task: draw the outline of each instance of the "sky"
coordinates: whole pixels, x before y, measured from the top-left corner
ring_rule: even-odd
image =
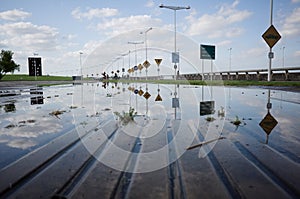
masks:
[[[212,65],[214,71],[259,69],[268,68],[268,56],[269,48],[261,35],[270,27],[270,0],[212,0],[208,1],[200,0],[130,0],[126,1],[116,0],[107,1],[101,0],[53,0],[49,1],[31,0],[22,1],[18,0],[0,0],[0,49],[13,51],[15,63],[20,64],[20,71],[16,73],[28,74],[28,58],[37,54],[42,58],[43,75],[77,75],[81,73],[81,66],[84,75],[98,75],[105,71],[114,71],[128,68],[143,62],[147,59],[152,64],[148,69],[148,75],[157,75],[157,66],[154,59],[159,58],[163,60],[160,69],[161,74],[172,74],[174,69],[171,60],[171,53],[175,51],[174,46],[174,10],[158,7],[162,4],[169,6],[190,6],[190,9],[177,10],[176,15],[176,47],[180,57],[179,65],[180,73],[192,73],[210,70]],[[272,62],[272,67],[300,67],[300,0],[273,0],[273,24],[282,37],[273,48],[275,56]],[[214,45],[216,49],[216,59],[212,61],[208,60],[200,60],[200,44]],[[141,44],[132,45],[127,42],[145,42]],[[151,26],[152,30],[145,33]]]

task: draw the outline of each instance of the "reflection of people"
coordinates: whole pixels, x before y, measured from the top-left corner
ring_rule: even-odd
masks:
[[[114,79],[118,79],[119,78],[117,74],[118,73],[115,73],[114,78]]]

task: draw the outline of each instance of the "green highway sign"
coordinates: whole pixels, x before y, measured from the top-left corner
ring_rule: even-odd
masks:
[[[200,47],[200,59],[206,59],[215,60],[215,46],[209,45],[205,45],[201,44]]]

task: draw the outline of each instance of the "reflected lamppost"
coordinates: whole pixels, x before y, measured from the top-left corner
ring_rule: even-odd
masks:
[[[147,58],[147,34],[151,29],[152,31],[152,27],[149,28],[145,31],[140,33],[140,34],[144,34],[145,36],[145,42],[144,40],[145,44],[146,57],[146,61],[148,61]],[[147,72],[148,72],[147,68],[145,69],[146,73],[146,81],[147,79]]]
[[[174,67],[175,73],[174,79],[176,79],[176,71],[177,67],[176,63],[179,63],[179,53],[177,52],[176,41],[176,11],[179,10],[186,9],[190,9],[190,6],[183,7],[179,6],[166,6],[162,4],[158,7],[162,8],[166,8],[169,9],[174,10],[174,53],[172,53],[172,62],[174,63]]]

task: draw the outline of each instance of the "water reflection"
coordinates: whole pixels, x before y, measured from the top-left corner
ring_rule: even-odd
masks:
[[[32,95],[31,99],[30,97],[31,105],[41,104],[44,104],[43,89],[44,88],[34,88],[30,89],[30,95]]]
[[[3,110],[7,113],[11,112],[15,112],[16,111],[16,107],[14,103],[16,102],[11,102],[9,103],[4,105]],[[1,109],[3,107],[1,106],[0,106]]]
[[[300,100],[299,93],[292,93],[284,91],[276,91],[257,88],[243,88],[208,86],[174,85],[134,83],[127,84],[103,82],[101,86],[84,83],[72,85],[31,90],[27,93],[22,93],[21,97],[15,98],[9,102],[1,102],[0,123],[0,168],[9,163],[8,159],[15,159],[21,155],[48,143],[55,138],[65,133],[72,128],[77,128],[78,132],[85,131],[89,125],[95,125],[104,121],[121,119],[113,112],[117,112],[122,116],[134,109],[132,115],[135,123],[123,128],[124,132],[128,131],[129,136],[133,128],[140,128],[144,129],[140,137],[144,139],[155,136],[160,131],[164,132],[171,127],[175,130],[185,127],[192,130],[195,136],[201,134],[205,141],[217,140],[221,137],[229,138],[238,136],[242,139],[248,140],[253,139],[259,142],[265,139],[265,133],[267,136],[266,141],[270,146],[283,148],[300,156],[299,135],[300,126],[298,119]],[[204,146],[199,148],[199,157],[204,157],[214,146],[217,142],[210,142]],[[178,144],[187,144],[183,135],[182,142],[178,139]],[[232,125],[231,121],[240,121],[240,125]],[[37,103],[40,106],[29,106]],[[272,132],[272,140],[268,138]],[[194,140],[196,145],[200,140]],[[182,147],[185,149],[192,145]],[[182,132],[187,133],[186,128]]]
[[[266,144],[268,144],[269,136],[272,131],[276,126],[278,123],[276,119],[271,115],[270,111],[272,107],[272,104],[270,100],[270,88],[268,91],[268,96],[267,109],[267,113],[260,123],[259,124],[264,131],[265,131],[266,135]]]

